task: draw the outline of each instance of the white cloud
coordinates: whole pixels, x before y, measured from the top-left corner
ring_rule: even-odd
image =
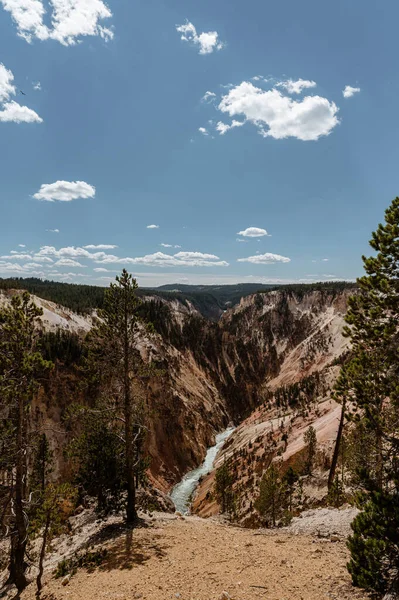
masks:
[[[46,229],[47,232],[55,233],[59,233],[61,231],[58,229]]]
[[[51,20],[51,28],[44,23],[46,11],[43,0],[0,0],[5,10],[9,12],[17,27],[18,35],[30,43],[35,38],[43,41],[53,39],[64,45],[73,45],[79,42],[82,36],[99,36],[105,40],[113,39],[113,32],[99,23],[105,19],[112,17],[112,13],[103,0],[49,0],[52,9]]]
[[[85,247],[63,247],[58,249],[53,246],[42,246],[39,251],[28,253],[17,253],[6,256],[1,256],[0,259],[5,259],[22,260],[41,263],[46,262],[52,263],[51,268],[62,266],[65,267],[87,267],[80,260],[84,259],[92,261],[98,265],[95,270],[98,272],[107,272],[108,268],[104,271],[97,270],[113,264],[123,264],[127,265],[131,264],[152,266],[171,267],[177,266],[184,267],[212,267],[229,266],[227,262],[220,260],[217,255],[199,252],[188,252],[182,251],[171,255],[159,252],[141,257],[121,257],[101,251],[92,252]],[[173,248],[180,248],[180,245],[174,245]]]
[[[94,268],[93,270],[96,272],[109,272],[108,269],[99,267],[100,268]]]
[[[39,82],[37,82],[33,84],[33,89],[37,91],[41,91],[42,90],[41,83]]]
[[[43,184],[38,192],[32,196],[36,199],[52,202],[57,201],[68,202],[80,198],[93,198],[95,195],[95,187],[83,181],[70,182],[64,181],[58,181],[51,184]]]
[[[198,131],[203,135],[208,137],[209,133],[207,129],[203,127],[199,127]]]
[[[291,79],[284,81],[275,84],[279,87],[286,89],[288,93],[293,94],[300,94],[304,89],[313,88],[317,86],[316,82],[307,80],[299,79],[295,81]]]
[[[97,262],[105,264],[114,263],[134,264],[141,265],[164,267],[186,266],[189,267],[209,267],[220,266],[224,267],[230,265],[225,261],[220,260],[218,256],[199,252],[180,252],[174,255],[169,255],[162,252],[157,252],[153,254],[135,258],[128,257],[124,258],[108,257]]]
[[[280,263],[287,263],[291,261],[290,258],[275,254],[270,253],[261,254],[252,256],[246,258],[242,258],[238,259],[238,262],[248,262],[254,264],[260,264],[264,265]]]
[[[220,41],[218,33],[217,31],[204,32],[198,35],[197,31],[194,25],[187,20],[185,24],[176,26],[177,31],[182,34],[180,38],[184,41],[190,42],[199,48],[199,54],[203,55],[212,53],[215,50],[221,50],[225,45]]]
[[[0,273],[15,274],[22,275],[26,274],[26,275],[42,277],[44,275],[43,271],[39,271],[33,270],[32,265],[34,263],[27,264],[22,266],[16,263],[11,263],[0,260]],[[42,265],[36,265],[40,267]]]
[[[21,106],[21,105],[14,101],[9,102],[5,103],[0,111],[0,121],[3,122],[28,123],[42,123],[43,119],[33,110],[25,106]]]
[[[152,225],[148,225],[147,228],[148,229],[159,229],[159,225],[151,224]]]
[[[27,253],[19,253],[16,251],[12,251],[11,250],[10,255],[6,255],[0,256],[0,259],[5,259],[5,260],[9,259],[18,260],[28,260],[33,259],[31,255]]]
[[[353,87],[349,85],[346,85],[342,93],[344,98],[349,98],[353,96],[355,94],[360,92],[362,90],[358,87]]]
[[[258,237],[269,236],[268,232],[264,229],[256,227],[249,227],[244,230],[237,232],[237,235],[240,235],[246,237]]]
[[[24,244],[18,244],[19,247],[24,248],[27,246]]]
[[[242,243],[246,243],[249,241],[244,239],[238,238],[236,238],[236,241]]]
[[[34,111],[26,106],[22,106],[10,98],[16,94],[16,89],[13,83],[14,79],[13,73],[4,66],[4,64],[0,63],[0,122],[31,123],[36,122],[40,123],[43,121],[39,115]]]
[[[234,128],[243,126],[245,123],[245,121],[243,122],[238,121],[234,119],[230,125],[222,122],[223,121],[219,121],[216,126],[216,130],[221,134],[219,135],[224,135],[227,131]]]
[[[207,91],[202,98],[202,101],[205,102],[209,102],[213,100],[216,96],[215,92]]]
[[[96,252],[94,253],[90,252],[86,249],[78,247],[72,247],[74,246],[60,248],[59,250],[52,246],[42,246],[38,252],[34,254],[35,261],[40,257],[48,257],[52,256],[55,258],[85,258],[90,259],[95,261],[100,260],[107,258],[118,259],[118,257],[101,252]]]
[[[80,263],[72,259],[64,258],[58,260],[58,261],[54,263],[54,266],[73,267],[83,267],[85,266]]]
[[[83,246],[84,249],[93,250],[95,249],[102,250],[114,249],[118,247],[117,245],[99,244],[97,245],[89,245]]]
[[[43,123],[43,119],[33,110],[26,106],[22,106],[13,100],[10,102],[6,102],[2,107],[0,111],[0,120],[4,123]]]
[[[4,64],[0,63],[0,102],[3,102],[9,100],[10,96],[16,94],[16,89],[14,85],[13,86],[14,77],[13,73],[4,66]]]
[[[323,258],[322,260],[323,262],[327,262],[330,260],[327,258]]]
[[[32,263],[27,263],[23,265],[23,268],[29,270],[27,269],[32,269],[43,268],[43,265],[37,262],[30,262]]]
[[[307,96],[299,100],[295,100],[283,94],[280,90],[275,88],[266,91],[244,80],[241,84],[232,88],[222,98],[218,108],[221,112],[229,114],[231,118],[240,115],[257,127],[260,134],[266,137],[272,137],[276,139],[282,139],[292,137],[302,140],[316,140],[325,135],[329,135],[333,129],[340,122],[337,116],[338,107],[327,99],[319,96]]]
[[[167,248],[171,248],[174,246],[171,244],[161,243],[160,245],[163,247]]]

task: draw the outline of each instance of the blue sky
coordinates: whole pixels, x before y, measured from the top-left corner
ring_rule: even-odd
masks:
[[[273,2],[226,0],[211,1],[95,0],[0,0],[0,201],[1,205],[0,277],[34,275],[53,279],[106,285],[124,266],[137,277],[140,285],[187,282],[194,283],[277,282],[352,279],[361,274],[361,254],[369,253],[368,240],[391,200],[398,194],[397,149],[399,77],[396,40],[399,6],[394,1],[338,0],[333,5],[314,0]]]

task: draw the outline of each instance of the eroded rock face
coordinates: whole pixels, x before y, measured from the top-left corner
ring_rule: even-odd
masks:
[[[277,428],[279,409],[274,392],[321,372],[322,376],[316,387],[319,399],[325,397],[338,370],[327,366],[347,349],[347,343],[341,332],[348,297],[353,291],[345,290],[338,293],[323,291],[299,293],[283,291],[256,294],[245,298],[234,308],[226,311],[217,323],[205,319],[191,306],[163,299],[153,306],[158,334],[150,339],[144,334],[136,341],[144,360],[155,360],[166,375],[149,380],[147,395],[150,419],[150,432],[147,439],[147,451],[151,459],[149,477],[154,485],[165,492],[189,470],[201,463],[209,446],[213,445],[216,432],[223,430],[233,420],[238,427],[229,446],[233,451],[255,443],[265,448],[270,441],[269,422],[274,420]],[[50,433],[52,446],[59,461],[59,472],[64,468],[61,449],[66,440],[57,432],[69,403],[82,399],[78,384],[79,372],[59,363],[35,407],[35,418],[42,420]],[[83,336],[92,326],[94,316],[82,317],[53,303],[32,297],[44,310],[42,329],[53,331],[62,328]],[[325,404],[321,409],[321,418],[334,419],[333,411],[338,407]],[[295,447],[295,437],[292,433],[285,452]],[[8,301],[10,293],[0,295],[0,304]],[[199,510],[209,508],[206,501]]]
[[[215,468],[231,458],[236,481],[235,488],[238,497],[237,512],[238,520],[245,524],[253,524],[257,518],[253,505],[258,494],[260,481],[272,460],[278,460],[287,465],[295,465],[301,458],[305,445],[303,436],[309,426],[313,425],[316,429],[320,454],[328,460],[336,435],[341,408],[330,397],[330,391],[339,373],[339,359],[348,351],[348,341],[342,334],[347,301],[353,290],[339,293],[311,292],[299,296],[293,293],[273,292],[245,298],[238,307],[224,315],[221,325],[230,332],[235,331],[241,347],[241,356],[245,356],[244,349],[252,348],[250,371],[270,355],[274,358],[272,368],[257,370],[257,384],[258,404],[247,418],[242,421],[217,457]],[[219,508],[213,496],[214,472],[202,481],[193,504],[193,511],[202,516],[210,516],[218,513]],[[310,492],[317,497],[325,494],[325,482],[321,473],[319,488]]]

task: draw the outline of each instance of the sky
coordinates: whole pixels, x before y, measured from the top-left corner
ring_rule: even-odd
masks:
[[[354,279],[362,274],[362,255],[372,253],[367,242],[398,190],[399,71],[397,67],[397,28],[399,5],[393,0],[337,0],[334,4],[312,0],[283,0],[279,2],[224,0],[0,0],[0,277],[17,276],[106,285],[125,267],[143,287],[170,283],[215,284],[244,282],[279,283]]]

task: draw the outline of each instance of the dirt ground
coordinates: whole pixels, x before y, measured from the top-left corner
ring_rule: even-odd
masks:
[[[169,599],[192,600],[257,600],[261,598],[269,600],[340,600],[368,598],[361,591],[352,589],[345,565],[349,556],[343,539],[331,542],[331,537],[295,533],[285,530],[271,532],[233,527],[215,520],[192,517],[183,518],[173,515],[157,515],[144,526],[133,531],[121,532],[100,544],[109,551],[103,564],[90,573],[81,568],[64,587],[61,579],[47,578],[43,598],[49,600],[165,600]],[[23,596],[24,600],[35,598],[32,585]]]

